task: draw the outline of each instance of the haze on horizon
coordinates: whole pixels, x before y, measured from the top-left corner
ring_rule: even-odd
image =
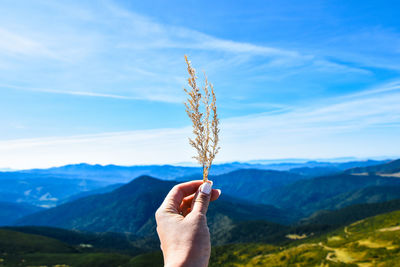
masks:
[[[20,169],[49,167],[81,162],[126,165],[189,162],[194,153],[186,141],[192,129],[183,107],[185,95],[182,89],[187,78],[183,55],[187,54],[199,73],[204,70],[215,87],[221,122],[221,153],[216,157],[216,162],[245,161],[260,159],[357,157],[362,158],[400,158],[400,4],[395,1],[363,1],[341,2],[309,1],[295,4],[291,1],[201,1],[142,1],[106,0],[93,3],[78,1],[7,1],[1,1],[0,39],[0,168]]]

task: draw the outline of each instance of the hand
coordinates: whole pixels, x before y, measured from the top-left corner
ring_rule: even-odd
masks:
[[[168,194],[156,213],[157,232],[161,242],[161,248],[163,253],[165,267],[188,266],[203,267],[208,266],[211,251],[210,236],[209,230],[207,225],[206,214],[208,208],[209,202],[217,199],[222,191],[212,189],[212,182],[203,183],[203,181],[193,181],[175,185]]]

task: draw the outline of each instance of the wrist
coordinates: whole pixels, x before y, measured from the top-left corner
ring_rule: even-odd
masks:
[[[187,265],[188,253],[186,252],[181,250],[181,248],[173,249],[175,248],[169,248],[169,250],[164,253],[163,251],[164,257],[164,267],[184,267],[189,265]]]
[[[187,262],[184,260],[178,258],[174,258],[170,260],[165,260],[164,267],[185,267],[189,266]]]
[[[169,258],[164,260],[164,267],[207,267],[208,265],[208,259],[205,260],[203,259],[183,257],[176,256],[170,255],[173,256]]]

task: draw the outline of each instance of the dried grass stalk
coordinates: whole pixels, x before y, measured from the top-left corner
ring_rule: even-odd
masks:
[[[209,83],[205,74],[205,83],[203,87],[203,95],[197,84],[197,79],[195,70],[192,66],[186,55],[185,54],[185,59],[189,76],[188,81],[190,90],[184,89],[188,96],[187,102],[185,104],[187,113],[193,124],[193,131],[195,138],[193,139],[189,138],[189,144],[197,150],[197,155],[192,158],[195,158],[203,168],[203,180],[204,182],[208,181],[208,175],[213,161],[220,148],[218,146],[220,129],[219,128],[219,121],[217,113],[216,99],[214,91],[213,84]]]

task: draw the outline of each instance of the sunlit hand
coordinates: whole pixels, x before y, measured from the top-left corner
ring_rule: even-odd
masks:
[[[173,187],[156,213],[157,232],[161,242],[161,248],[163,253],[165,266],[171,267],[180,266],[188,266],[203,267],[208,266],[211,251],[210,236],[209,230],[207,225],[206,214],[208,208],[209,202],[217,199],[222,191],[212,189],[212,182],[203,183],[203,181],[192,181],[176,185]]]

